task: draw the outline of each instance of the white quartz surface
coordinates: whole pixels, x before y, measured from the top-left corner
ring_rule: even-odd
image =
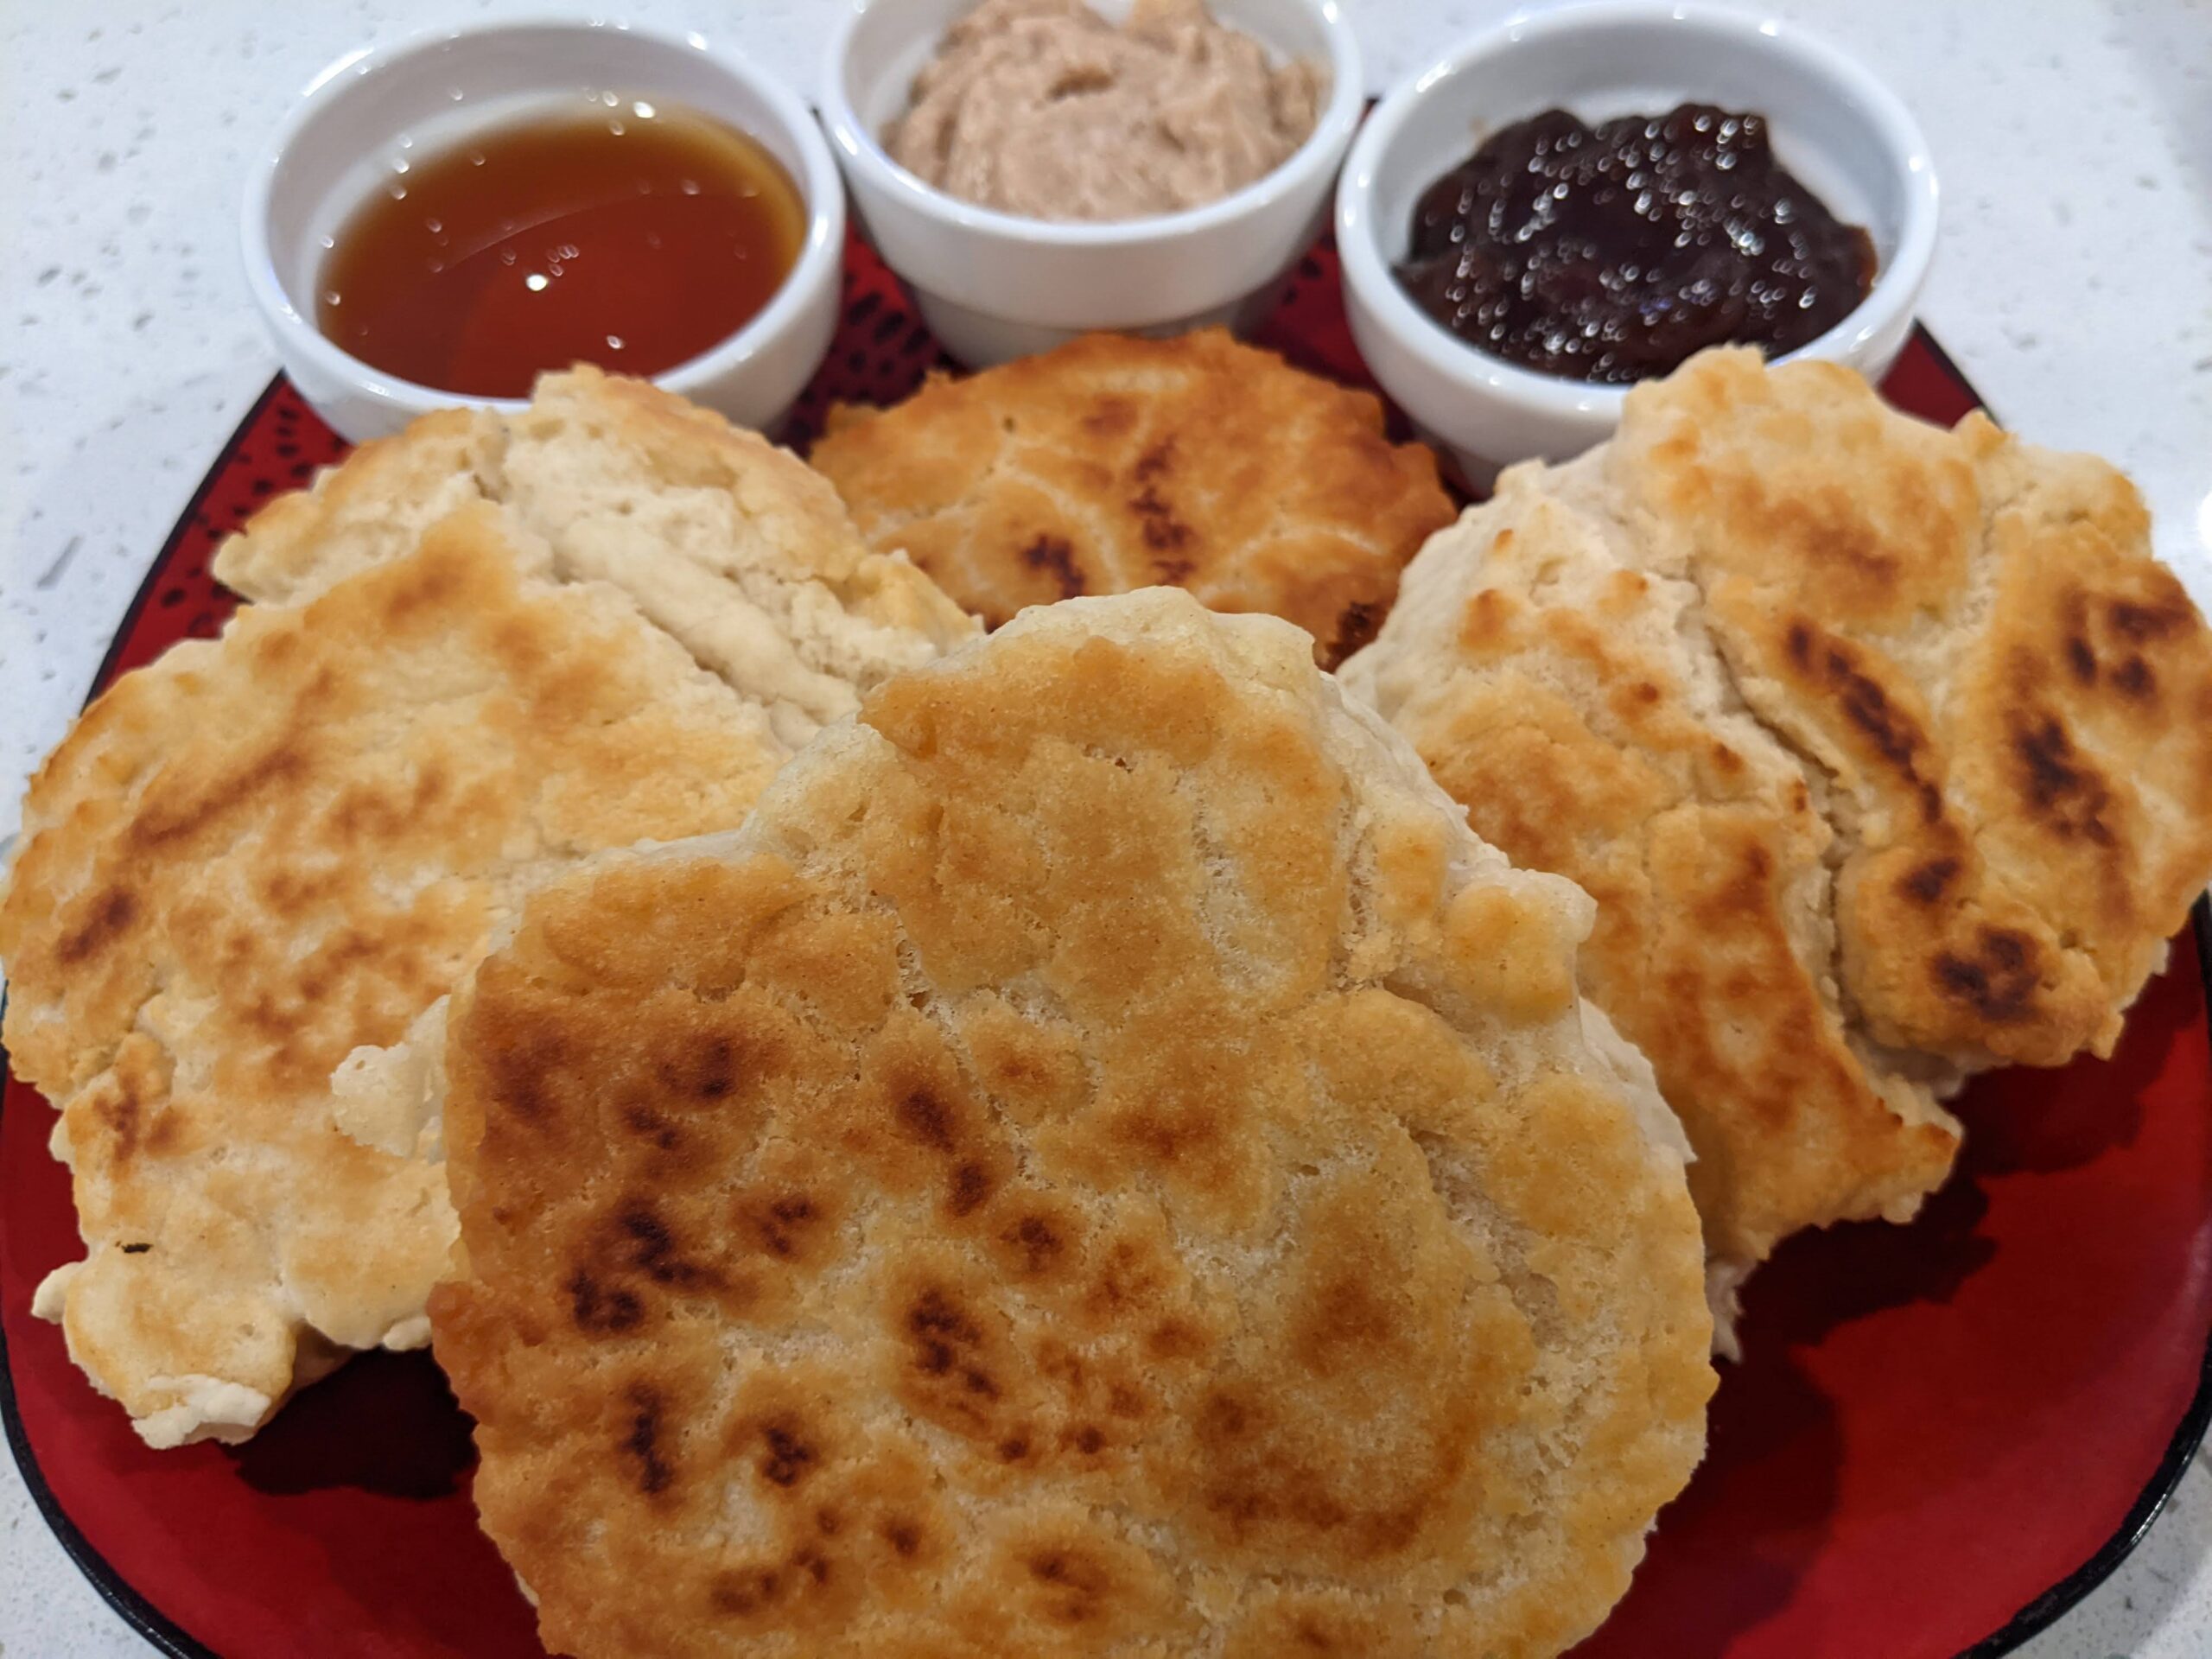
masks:
[[[555,10],[540,0],[397,0],[392,3],[0,0],[0,838],[16,828],[21,782],[79,707],[106,642],[190,491],[275,367],[238,265],[233,221],[245,161],[297,88],[330,59],[371,38],[482,13]],[[1944,184],[1944,231],[1923,316],[2006,423],[2048,444],[2101,452],[2135,475],[2156,514],[2158,545],[2208,609],[2212,598],[2212,9],[2184,0],[1778,0],[1770,9],[1857,52],[1899,91],[1926,127]],[[2035,1659],[2185,1659],[2212,1653],[2212,1472],[2202,1458],[2141,1549],[2089,1600],[2024,1650]],[[61,1555],[11,1469],[0,1470],[0,1656],[124,1656],[145,1650]],[[626,15],[665,26],[741,31],[765,63],[810,86],[830,0],[645,0]],[[1436,48],[1510,10],[1495,0],[1344,0],[1359,22],[1376,87],[1415,68]]]

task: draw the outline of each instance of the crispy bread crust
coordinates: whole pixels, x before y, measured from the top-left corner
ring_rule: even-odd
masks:
[[[972,635],[976,625],[906,560],[870,551],[827,482],[785,450],[650,384],[583,367],[541,378],[530,404],[520,410],[449,410],[428,416],[321,474],[311,488],[274,500],[217,553],[217,578],[257,602],[299,603],[345,575],[405,554],[423,529],[467,501],[499,503],[522,556],[560,580],[610,582],[736,691],[766,709],[782,741],[795,748],[822,725],[852,711],[860,691]]]
[[[1268,619],[1220,619],[1161,590],[1039,611],[937,668],[892,682],[790,766],[740,834],[601,861],[541,890],[454,1006],[447,1118],[464,1272],[432,1301],[437,1352],[478,1424],[482,1520],[537,1599],[548,1647],[576,1654],[1279,1653],[1555,1654],[1592,1628],[1624,1587],[1652,1516],[1696,1462],[1711,1377],[1697,1227],[1662,1108],[1586,1039],[1572,982],[1588,899],[1557,879],[1517,873],[1471,836],[1412,755],[1312,670],[1306,637]]]
[[[88,710],[31,782],[22,841],[0,904],[0,951],[10,974],[5,1036],[17,1071],[61,1106],[55,1149],[69,1162],[87,1256],[41,1300],[66,1324],[72,1355],[155,1443],[246,1433],[345,1348],[421,1344],[423,1303],[454,1235],[442,1173],[424,1158],[357,1145],[331,1123],[330,1075],[356,1045],[391,1043],[471,964],[525,880],[591,850],[736,823],[784,755],[764,721],[607,589],[525,582],[492,510],[480,505],[435,528],[415,553],[346,580],[303,608],[245,607],[218,642],[185,644],[119,681]]]
[[[1273,613],[1308,630],[1326,667],[1370,638],[1391,604],[1399,571],[1426,537],[1452,517],[1427,448],[1388,442],[1377,399],[1303,372],[1216,329],[1163,341],[1101,334],[959,380],[938,378],[891,411],[841,407],[810,458],[837,486],[874,546],[904,550],[956,600],[995,627],[1027,606],[1163,583],[1181,586],[1218,611]]]
[[[1948,1173],[1959,1135],[1925,1088],[1885,1074],[1853,1045],[1834,992],[1826,853],[1831,839],[1798,765],[1741,707],[1712,654],[1691,585],[1630,567],[1630,542],[1602,513],[1555,496],[1557,474],[1516,468],[1492,500],[1432,540],[1408,572],[1399,610],[1380,640],[1342,671],[1348,690],[1371,702],[1407,735],[1480,835],[1521,864],[1570,876],[1598,899],[1598,923],[1579,960],[1582,988],[1649,1057],[1698,1154],[1689,1179],[1715,1259],[1748,1268],[1798,1228],[1882,1215],[1904,1219]]]
[[[1844,983],[1875,1039],[1974,1064],[2062,1064],[2082,1049],[2108,1053],[2129,1006],[2212,872],[2212,638],[2176,577],[2151,556],[2145,508],[2126,480],[2103,462],[2021,444],[1974,414],[1948,433],[1888,410],[1858,376],[1815,362],[1766,372],[1752,353],[1717,353],[1631,396],[1607,469],[1633,509],[1667,524],[1706,597],[1709,622],[1750,704],[1824,774],[1842,848],[1837,906]]]
[[[2151,558],[2140,501],[2109,466],[2021,445],[1976,415],[1949,433],[1890,410],[1848,371],[1811,362],[1768,370],[1754,352],[1717,351],[1630,393],[1618,436],[1568,466],[1509,470],[1496,499],[1433,540],[1409,568],[1398,612],[1343,675],[1408,734],[1482,832],[1518,861],[1577,878],[1603,906],[1582,969],[1586,988],[1646,1051],[1700,1155],[1691,1178],[1726,1283],[1796,1227],[1873,1213],[1902,1219],[1946,1172],[1956,1135],[1931,1097],[1966,1071],[2005,1060],[2058,1065],[2086,1048],[2107,1052],[2122,1016],[2212,870],[2212,640],[2173,575]]]

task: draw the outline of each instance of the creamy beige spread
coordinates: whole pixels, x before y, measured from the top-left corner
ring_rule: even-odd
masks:
[[[1171,213],[1209,203],[1255,181],[1286,161],[1313,131],[1325,89],[1326,73],[1302,61],[1275,66],[1258,41],[1215,22],[1201,0],[1137,0],[1125,25],[1116,28],[1081,0],[987,0],[948,31],[935,57],[915,79],[909,111],[886,133],[887,149],[899,164],[946,193],[1009,213],[1055,220],[1116,220]]]

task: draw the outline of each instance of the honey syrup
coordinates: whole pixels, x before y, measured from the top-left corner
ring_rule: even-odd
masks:
[[[590,99],[588,111],[560,111],[481,133],[425,158],[409,157],[334,238],[318,275],[317,326],[329,340],[373,366],[415,383],[472,396],[526,397],[537,373],[582,361],[647,377],[692,359],[734,333],[766,305],[794,265],[807,220],[798,190],[779,163],[750,137],[699,114],[604,92]]]

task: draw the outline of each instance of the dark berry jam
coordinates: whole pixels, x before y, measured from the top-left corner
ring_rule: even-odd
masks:
[[[1415,209],[1409,255],[1397,274],[1421,307],[1467,343],[1523,366],[1568,378],[1618,385],[1663,375],[1707,346],[1757,344],[1773,358],[1808,343],[1847,315],[1868,293],[1875,271],[1874,247],[1866,230],[1842,223],[1774,157],[1764,117],[1687,103],[1663,117],[1623,116],[1591,128],[1564,111],[1552,110],[1502,129],[1426,191]]]

